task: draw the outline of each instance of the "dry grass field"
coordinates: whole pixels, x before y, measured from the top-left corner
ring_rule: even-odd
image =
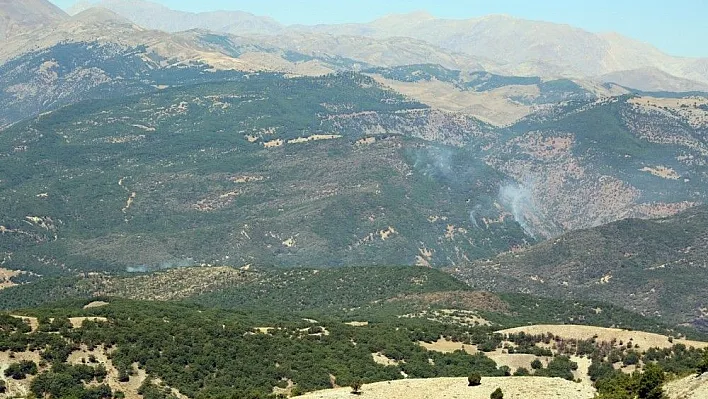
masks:
[[[595,393],[594,389],[590,386],[555,378],[523,377],[497,377],[493,378],[482,378],[481,386],[469,387],[465,378],[406,379],[402,380],[382,382],[364,385],[359,396],[351,395],[351,388],[342,388],[320,391],[301,396],[302,399],[341,399],[356,397],[375,399],[451,399],[455,398],[476,399],[488,399],[491,393],[498,388],[502,389],[505,399],[589,399],[594,397]]]

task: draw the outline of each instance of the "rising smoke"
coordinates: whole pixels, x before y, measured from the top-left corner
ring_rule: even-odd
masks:
[[[158,264],[150,266],[146,265],[142,265],[129,267],[126,268],[126,272],[131,273],[146,273],[154,271],[164,270],[187,267],[195,266],[196,262],[190,258],[185,259],[166,261],[161,262]]]
[[[533,186],[531,182],[521,183],[514,182],[502,185],[499,192],[499,200],[505,208],[509,210],[517,223],[521,226],[525,233],[531,237],[536,238],[536,232],[530,219],[534,215],[538,214],[533,195],[532,188]]]
[[[416,152],[414,156],[414,169],[426,176],[433,178],[443,178],[450,179],[453,175],[453,153],[451,149],[440,147],[426,147],[425,149]]]

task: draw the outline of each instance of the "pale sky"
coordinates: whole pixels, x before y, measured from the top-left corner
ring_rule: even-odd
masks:
[[[267,15],[285,24],[309,24],[359,22],[367,22],[388,14],[425,10],[436,16],[446,18],[470,18],[493,14],[506,14],[522,18],[568,24],[594,32],[604,32],[613,31],[651,44],[672,55],[699,57],[708,57],[708,0],[663,1],[659,0],[431,0],[198,0],[154,0],[173,9],[196,12],[220,10],[240,10],[259,15]],[[61,7],[68,8],[75,0],[50,0]]]

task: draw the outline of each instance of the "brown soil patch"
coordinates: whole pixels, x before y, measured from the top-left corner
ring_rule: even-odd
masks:
[[[474,354],[478,352],[476,346],[472,345],[468,345],[458,342],[450,341],[442,338],[437,341],[432,343],[423,342],[419,342],[419,345],[425,348],[430,351],[434,351],[444,353],[449,353],[454,352],[458,350],[463,350],[470,354]]]
[[[531,364],[535,359],[539,359],[546,366],[551,359],[550,357],[540,357],[530,354],[505,354],[502,349],[495,350],[497,351],[485,353],[485,355],[496,362],[498,366],[508,366],[513,372],[520,368],[526,368],[527,370],[531,370]]]
[[[485,92],[462,91],[450,83],[437,81],[423,82],[401,82],[384,78],[380,76],[373,76],[377,81],[403,94],[437,109],[453,112],[458,112],[470,115],[494,125],[501,126],[509,125],[531,113],[533,108],[511,100],[515,97],[525,97],[530,99],[538,97],[539,91],[538,86],[508,86]]]
[[[670,180],[676,180],[681,179],[677,172],[673,169],[663,166],[657,166],[655,167],[643,167],[640,171],[649,173],[655,176]]]
[[[372,353],[372,357],[375,363],[380,364],[386,366],[396,366],[400,364],[400,362],[390,358],[380,353]]]
[[[567,339],[586,340],[596,338],[597,341],[602,342],[623,341],[625,344],[631,341],[634,345],[638,345],[642,349],[646,349],[654,347],[661,348],[671,348],[673,345],[681,343],[688,347],[703,348],[708,347],[708,342],[704,342],[679,339],[674,339],[673,342],[669,342],[669,337],[658,334],[618,329],[576,325],[534,325],[498,331],[498,333],[505,334],[510,334],[522,332],[533,335],[541,335],[549,333]]]
[[[594,397],[595,391],[592,387],[556,378],[524,377],[499,377],[495,378],[482,378],[481,385],[476,387],[469,387],[465,378],[408,379],[367,384],[362,387],[361,397],[376,399],[451,399],[455,398],[476,399],[488,399],[493,391],[497,388],[503,389],[505,399],[544,399],[548,398],[579,399],[589,399]],[[342,388],[311,393],[300,397],[304,399],[352,399],[351,388]]]

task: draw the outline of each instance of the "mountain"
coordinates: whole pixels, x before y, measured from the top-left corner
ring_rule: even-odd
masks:
[[[290,46],[291,50],[303,53],[334,54],[363,61],[380,66],[395,66],[424,63],[437,63],[449,68],[477,71],[481,62],[487,71],[502,75],[523,76],[540,76],[544,78],[590,78],[618,72],[656,70],[671,77],[659,76],[640,71],[641,78],[632,78],[644,87],[667,87],[666,78],[693,81],[708,84],[708,59],[695,59],[669,56],[648,44],[613,33],[592,33],[571,26],[546,22],[525,20],[504,15],[495,15],[462,20],[437,18],[425,12],[387,16],[369,23],[307,26],[298,25],[285,27],[270,19],[239,12],[220,11],[197,14],[175,11],[154,3],[140,0],[105,0],[97,3],[82,3],[71,9],[71,14],[95,5],[108,8],[144,27],[172,32],[198,28],[229,34],[256,36],[278,36],[265,40]],[[419,57],[413,59],[405,54],[430,54],[430,44],[436,48],[431,58]],[[355,44],[376,39],[376,47],[365,46],[358,48]],[[405,51],[401,49],[401,41],[408,41]],[[356,52],[364,54],[367,59],[355,56]],[[411,39],[428,44],[415,44]]]
[[[644,68],[627,71],[619,71],[606,74],[598,78],[599,81],[617,84],[629,88],[650,92],[692,92],[699,91],[708,92],[708,84],[686,79],[681,79],[655,68]]]
[[[141,28],[119,15],[105,8],[94,7],[47,27],[39,28],[8,40],[0,50],[0,129],[17,122],[80,100],[110,98],[153,91],[172,86],[219,80],[228,80],[230,76],[240,76],[239,72],[260,71],[272,71],[300,75],[320,75],[351,67],[357,62],[339,57],[310,56],[251,40],[199,31],[192,31],[175,34]]]
[[[654,220],[629,219],[590,229],[572,232],[521,251],[504,255],[456,269],[452,272],[478,289],[513,291],[556,297],[593,298],[622,303],[625,308],[663,319],[670,323],[687,323],[705,329],[708,292],[704,280],[708,256],[708,207],[700,206],[669,218]]]
[[[68,15],[60,9],[48,1],[44,0],[0,0],[0,39],[5,40],[9,38],[43,26],[47,26],[68,18]]]
[[[705,201],[707,190],[705,155],[706,100],[626,96],[607,99],[584,98],[587,93],[570,81],[547,82],[546,96],[570,95],[570,99],[538,110],[507,128],[497,128],[467,115],[438,111],[385,88],[369,76],[351,73],[295,78],[266,73],[230,73],[214,84],[200,82],[208,72],[179,68],[195,82],[132,97],[76,104],[12,126],[0,134],[2,184],[0,192],[7,205],[0,221],[4,233],[0,238],[9,255],[5,266],[42,275],[58,275],[97,270],[152,270],[176,265],[213,264],[304,266],[415,264],[426,266],[451,266],[489,257],[573,230],[591,227],[629,217],[664,217]],[[491,89],[512,78],[500,76],[468,80],[474,90]]]
[[[495,126],[509,126],[541,107],[549,106],[563,101],[596,99],[630,93],[627,89],[592,84],[586,81],[562,79],[545,80],[539,77],[531,76],[524,77],[499,75],[480,71],[468,72],[445,68],[439,65],[427,64],[420,64],[383,68],[370,68],[363,71],[376,79],[381,83],[401,93],[438,109],[471,115]]]
[[[39,28],[8,41],[0,52],[0,59],[4,61],[0,66],[0,105],[0,128],[53,109],[79,101],[94,98],[108,98],[153,91],[159,87],[225,78],[203,61],[207,59],[213,64],[226,64],[235,69],[249,69],[244,64],[227,56],[211,52],[194,44],[172,37],[168,34],[154,31],[147,31],[105,9],[94,8],[45,28]]]
[[[488,257],[513,245],[524,245],[529,238],[512,219],[486,224],[481,219],[502,220],[502,211],[493,205],[504,177],[487,167],[479,155],[498,137],[493,128],[473,118],[436,111],[383,88],[368,77],[349,73],[315,78],[286,78],[277,74],[250,73],[228,82],[177,87],[135,97],[76,104],[6,128],[0,138],[3,161],[1,194],[11,203],[2,214],[3,246],[13,253],[8,264],[43,275],[95,270],[138,270],[190,264],[244,264],[329,266],[387,264],[445,265],[471,258]],[[52,254],[51,268],[39,253]]]
[[[566,102],[539,109],[510,127],[514,134],[485,159],[489,165],[511,177],[513,182],[502,195],[514,211],[515,217],[531,235],[549,238],[570,230],[594,227],[628,217],[663,217],[706,201],[708,183],[706,165],[701,161],[708,153],[705,133],[708,123],[706,99],[697,97],[675,98],[626,96]]]
[[[69,14],[74,15],[93,7],[100,7],[108,9],[146,28],[171,32],[176,32],[194,29],[207,29],[217,32],[239,35],[254,34],[272,34],[280,32],[283,27],[272,18],[256,16],[245,12],[233,11],[223,11],[196,13],[177,11],[153,2],[141,0],[104,0],[90,2],[86,1],[77,3],[68,10]]]
[[[652,67],[678,77],[708,83],[706,71],[708,59],[693,59],[670,56],[647,44],[630,39],[617,34],[596,34],[566,25],[520,19],[502,15],[495,15],[464,20],[438,19],[424,13],[413,14],[388,16],[367,24],[327,25],[290,27],[294,30],[342,35],[353,35],[379,38],[406,37],[422,40],[451,51],[488,59],[501,65],[501,69],[494,72],[512,75],[555,77],[592,77],[614,72]]]

